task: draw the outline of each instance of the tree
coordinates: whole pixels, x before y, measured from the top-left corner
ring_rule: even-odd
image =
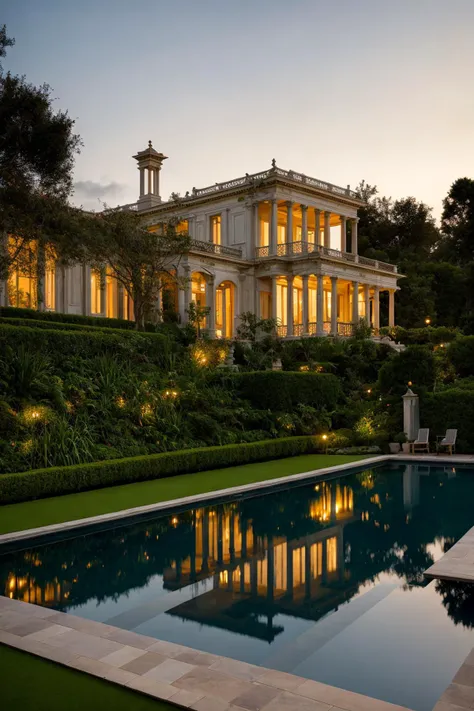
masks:
[[[154,308],[160,292],[164,285],[174,284],[181,288],[185,287],[185,281],[178,276],[178,267],[182,257],[189,250],[190,240],[188,233],[177,232],[178,219],[169,220],[159,232],[150,232],[139,215],[134,211],[107,210],[92,216],[85,216],[82,237],[85,252],[84,256],[98,271],[108,267],[112,276],[121,284],[133,301],[136,326],[138,330],[144,330],[146,317]]]
[[[74,158],[81,145],[80,137],[73,132],[74,122],[65,111],[56,111],[53,107],[52,89],[46,84],[36,87],[26,82],[25,78],[4,71],[0,63],[0,234],[4,235],[0,248],[0,279],[6,279],[11,268],[22,267],[22,259],[33,251],[38,257],[47,243],[66,253],[74,245],[76,212],[66,202],[72,191],[72,173]],[[0,30],[0,58],[5,57],[7,48],[14,45],[14,40],[8,37],[4,25]],[[39,267],[43,263],[40,256]]]
[[[462,265],[473,260],[474,226],[474,180],[466,177],[457,180],[453,183],[447,196],[443,202],[442,225],[442,232],[443,238],[439,249],[441,257],[453,263]]]

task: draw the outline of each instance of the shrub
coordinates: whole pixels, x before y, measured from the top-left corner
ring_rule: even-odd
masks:
[[[422,426],[431,428],[431,435],[444,435],[448,428],[458,429],[457,449],[462,452],[474,452],[474,390],[453,388],[427,394],[421,400],[421,414]]]
[[[307,373],[276,371],[263,371],[237,374],[232,379],[239,395],[261,409],[268,409],[274,411],[290,411],[300,404],[309,405],[318,409],[332,410],[343,395],[339,379],[331,374]]]
[[[435,382],[436,370],[435,359],[431,350],[425,346],[414,345],[407,348],[399,354],[395,353],[381,366],[378,377],[378,387],[383,394],[401,395],[406,391],[409,381],[417,388],[432,388]]]
[[[0,307],[0,317],[27,319],[31,319],[49,322],[55,322],[84,325],[93,326],[97,326],[101,328],[116,328],[124,330],[135,330],[135,322],[124,320],[124,319],[87,316],[76,314],[65,314],[56,312],[40,311],[36,311],[32,309],[26,309],[14,307]]]
[[[162,478],[180,474],[220,468],[314,452],[316,448],[315,438],[307,436],[260,441],[249,443],[184,450],[130,458],[104,461],[65,467],[54,467],[10,474],[0,475],[0,503],[5,504],[103,487],[145,480]],[[222,487],[227,486],[223,475]]]
[[[159,362],[165,352],[169,351],[169,340],[163,335],[152,333],[121,332],[91,331],[64,331],[53,329],[34,328],[19,326],[11,326],[0,322],[0,352],[5,353],[9,347],[15,352],[22,348],[47,354],[54,363],[61,362],[65,357],[78,356],[88,359],[97,355],[108,354],[125,358],[136,356],[142,356],[154,362]]]
[[[453,365],[460,376],[465,377],[474,376],[474,335],[459,337],[450,344],[447,350],[448,359]]]
[[[387,335],[396,341],[408,345],[438,345],[442,343],[448,343],[456,338],[459,333],[459,329],[443,326],[408,329],[400,326],[394,327],[385,327],[379,330],[382,336]]]

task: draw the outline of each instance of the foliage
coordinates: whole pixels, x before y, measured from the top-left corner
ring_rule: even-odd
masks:
[[[302,373],[292,373],[280,371],[265,371],[236,374],[233,379],[234,385],[240,396],[249,400],[253,404],[261,408],[279,412],[284,411],[290,411],[300,404],[310,405],[318,409],[333,410],[342,395],[340,384],[337,378],[330,374]]]
[[[153,455],[85,464],[68,467],[53,467],[12,474],[6,474],[0,477],[0,500],[2,504],[19,502],[41,497],[51,496],[143,480],[159,478],[190,472],[202,471],[252,462],[256,462],[314,452],[316,443],[312,437],[292,437],[242,444],[184,450]],[[225,480],[221,483],[225,488]]]
[[[453,365],[460,377],[467,377],[474,376],[474,335],[469,336],[459,337],[450,344],[447,350],[447,355],[449,360]]]
[[[421,399],[421,426],[429,427],[433,435],[444,435],[448,428],[458,429],[458,437],[456,447],[460,452],[472,452],[474,448],[474,389],[463,389],[455,387],[427,394]]]
[[[12,265],[19,266],[25,249],[30,250],[32,244],[36,245],[37,252],[47,244],[69,251],[77,242],[77,223],[79,211],[69,206],[67,200],[72,190],[72,173],[75,155],[79,152],[80,137],[73,133],[75,123],[66,112],[54,110],[52,89],[45,84],[37,88],[23,78],[4,71],[0,64],[0,232],[12,235],[10,248],[5,240],[0,241],[0,278],[5,278]],[[0,53],[4,58],[6,48],[14,42],[7,37],[5,25],[0,32]]]
[[[175,284],[183,289],[188,285],[178,277],[178,266],[182,256],[188,251],[190,244],[189,234],[178,231],[179,219],[170,219],[159,231],[151,232],[143,222],[143,218],[134,211],[107,210],[86,220],[84,228],[82,237],[87,261],[94,265],[99,269],[106,265],[112,278],[117,280],[133,300],[135,323],[138,330],[145,330],[145,321],[153,312],[160,292],[165,285]]]
[[[400,326],[389,328],[381,328],[381,335],[388,335],[398,343],[409,345],[439,345],[443,344],[443,348],[448,343],[455,339],[459,334],[459,329],[445,326],[431,327],[433,326],[426,326],[422,328],[412,328],[408,329]]]
[[[116,328],[130,330],[134,330],[136,325],[132,322],[121,319],[86,316],[75,314],[66,314],[62,313],[12,307],[0,307],[0,317],[42,321],[92,326],[103,328]]]
[[[262,319],[251,312],[242,312],[239,317],[239,325],[237,329],[237,334],[239,339],[249,341],[254,343],[264,334],[271,334],[275,331],[276,325],[275,319]]]
[[[393,442],[401,444],[403,444],[407,442],[407,437],[405,432],[400,432],[393,437]]]
[[[378,379],[378,385],[380,392],[386,395],[404,395],[410,382],[417,389],[427,388],[432,389],[434,385],[436,375],[435,360],[432,351],[426,346],[414,345],[409,347],[399,354],[393,354],[380,368]]]

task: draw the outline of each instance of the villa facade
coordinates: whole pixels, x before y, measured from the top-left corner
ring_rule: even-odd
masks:
[[[176,305],[181,322],[185,322],[190,301],[209,309],[206,325],[211,336],[229,338],[235,335],[241,313],[250,311],[262,318],[276,318],[280,337],[311,335],[350,335],[362,317],[378,332],[380,325],[380,293],[388,291],[388,326],[395,325],[395,296],[398,275],[396,266],[358,255],[358,209],[364,204],[349,187],[343,188],[277,166],[274,160],[268,170],[188,192],[182,197],[174,196],[168,201],[162,201],[159,188],[161,167],[166,157],[154,149],[150,142],[147,148],[134,156],[139,168],[139,199],[119,209],[137,211],[152,232],[173,216],[181,218],[180,228],[189,232],[192,242],[190,251],[178,264],[180,276],[187,277],[188,287],[177,292]],[[87,266],[80,265],[66,269],[48,263],[44,280],[44,302],[42,308],[69,313],[133,319],[133,307],[126,293],[110,274],[103,281]],[[34,277],[12,273],[3,300],[9,304],[36,307]]]

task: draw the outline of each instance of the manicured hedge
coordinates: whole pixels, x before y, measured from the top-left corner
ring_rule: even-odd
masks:
[[[283,438],[256,442],[185,450],[64,467],[55,467],[18,473],[0,475],[0,504],[9,504],[39,498],[47,497],[139,481],[162,478],[181,474],[227,467],[314,452],[318,449],[316,439],[310,436]],[[222,488],[226,486],[225,477],[222,478]]]
[[[0,317],[23,318],[51,322],[56,322],[97,326],[101,328],[115,328],[127,330],[135,330],[135,322],[122,319],[87,316],[76,314],[66,314],[55,312],[43,311],[39,311],[14,307],[0,307]]]
[[[457,451],[468,453],[474,453],[474,390],[455,388],[427,394],[422,399],[420,407],[421,413],[421,426],[430,428],[430,434],[434,441],[437,435],[444,435],[447,429],[458,428],[458,437],[456,447]]]
[[[120,328],[110,328],[109,326],[97,325],[91,325],[79,323],[66,323],[59,321],[47,321],[22,318],[0,317],[0,324],[19,326],[25,326],[31,328],[36,328],[67,331],[90,331],[95,332],[116,333],[126,337],[130,335],[130,330],[124,330]],[[150,335],[148,332],[136,331],[134,329],[133,333]]]
[[[260,409],[268,409],[272,411],[291,411],[297,404],[308,404],[318,409],[325,408],[332,411],[341,398],[342,391],[339,379],[332,374],[306,373],[279,371],[256,371],[258,372],[242,373],[236,374],[233,378],[237,392],[241,397],[250,400],[252,404]]]
[[[21,346],[47,354],[55,362],[61,362],[65,357],[76,356],[87,358],[101,355],[105,353],[121,357],[143,356],[157,363],[168,348],[169,340],[164,336],[159,334],[101,330],[95,331],[45,329],[10,325],[0,322],[0,352],[4,353],[8,346],[15,351]]]

